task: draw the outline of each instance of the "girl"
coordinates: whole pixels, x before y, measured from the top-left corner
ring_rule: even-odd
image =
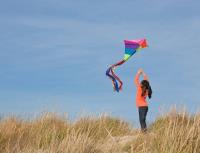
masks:
[[[146,100],[147,95],[148,96],[150,100],[152,93],[151,86],[150,86],[147,75],[146,75],[142,69],[139,69],[135,77],[134,83],[135,83],[137,89],[136,96],[136,105],[138,108],[139,115],[139,119],[141,127],[141,131],[144,132],[146,132],[147,128],[146,121],[146,117],[148,110],[148,104]],[[140,82],[139,83],[139,79],[141,75],[143,76],[143,80]]]

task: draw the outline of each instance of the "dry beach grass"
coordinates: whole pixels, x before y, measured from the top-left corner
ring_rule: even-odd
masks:
[[[159,117],[150,125],[147,134],[142,134],[139,130],[132,127],[126,122],[119,119],[104,115],[97,117],[82,117],[75,121],[71,122],[65,117],[57,115],[53,113],[46,113],[36,119],[30,120],[21,119],[14,117],[7,117],[0,120],[0,152],[3,153],[200,153],[200,115],[196,114],[191,116],[184,112],[172,111]]]

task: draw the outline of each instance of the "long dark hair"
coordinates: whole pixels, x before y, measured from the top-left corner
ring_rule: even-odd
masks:
[[[141,83],[142,92],[141,96],[145,96],[146,92],[148,92],[148,95],[149,99],[150,99],[152,95],[152,91],[149,81],[145,80],[142,80]]]

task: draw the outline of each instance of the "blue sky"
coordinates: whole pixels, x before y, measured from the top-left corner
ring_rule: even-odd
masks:
[[[180,107],[185,106],[188,111],[193,112],[199,108],[200,69],[199,64],[200,50],[200,2],[197,0],[170,0],[164,1],[154,0],[150,1],[144,0],[110,0],[92,1],[86,0],[82,1],[68,0],[36,0],[32,1],[22,0],[14,1],[8,0],[6,1],[1,1],[0,10],[0,92],[0,114],[31,115],[40,113],[43,111],[52,111],[60,113],[66,112],[71,116],[77,116],[81,114],[96,114],[105,112],[124,119],[136,124],[138,116],[135,104],[135,88],[133,82],[134,76],[138,68],[142,67],[149,76],[153,91],[153,95],[149,105],[150,108],[148,116],[149,121],[154,120],[155,116],[166,110],[173,105]],[[105,75],[105,71],[109,65],[117,62],[123,58],[124,48],[123,39],[137,39],[139,38],[147,38],[149,47],[136,54],[128,61],[117,69],[116,72],[124,82],[123,91],[119,93],[113,92],[111,82]]]

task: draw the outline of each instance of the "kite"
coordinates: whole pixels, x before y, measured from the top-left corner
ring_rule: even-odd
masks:
[[[122,60],[117,63],[112,65],[107,69],[106,74],[112,81],[113,86],[114,90],[115,91],[120,92],[118,91],[123,89],[122,88],[123,83],[120,79],[114,72],[114,71],[116,67],[121,65],[127,61],[130,57],[138,51],[143,48],[146,48],[147,47],[147,43],[146,39],[141,39],[137,40],[124,40],[125,48],[125,52],[123,60]],[[119,86],[118,84],[119,82]]]

